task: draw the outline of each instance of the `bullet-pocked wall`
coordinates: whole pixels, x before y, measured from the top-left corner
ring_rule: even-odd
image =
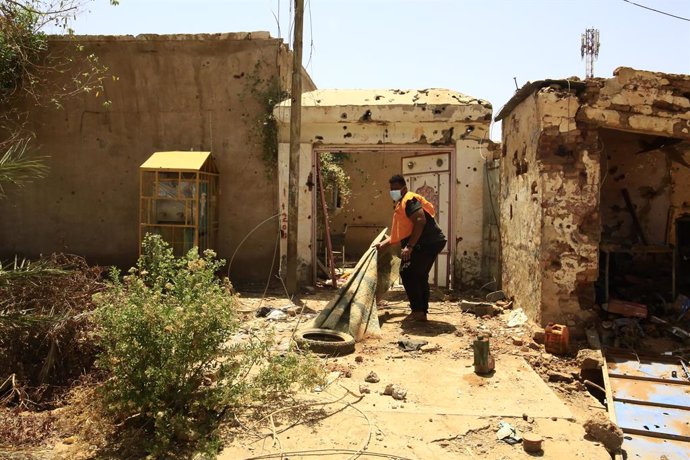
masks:
[[[444,89],[422,90],[321,90],[304,93],[302,99],[302,127],[300,152],[298,254],[301,279],[309,283],[313,274],[312,246],[312,217],[315,188],[311,189],[306,185],[313,170],[313,150],[367,151],[377,155],[399,155],[402,150],[410,154],[419,153],[450,152],[453,165],[451,219],[453,230],[449,243],[453,253],[453,279],[457,287],[480,283],[482,279],[484,160],[489,145],[488,132],[491,120],[491,106],[488,102]],[[275,107],[274,113],[279,122],[280,158],[280,197],[283,220],[287,222],[287,205],[289,121],[289,100]],[[281,249],[283,265],[287,252],[287,239],[286,234]]]
[[[56,251],[80,254],[92,263],[128,266],[135,262],[138,252],[138,221],[139,167],[154,151],[177,150],[212,151],[220,173],[220,221],[217,250],[220,256],[229,259],[247,233],[262,221],[278,212],[276,169],[267,168],[262,128],[268,99],[277,99],[288,86],[292,56],[280,39],[271,38],[267,32],[245,33],[191,35],[87,36],[75,38],[87,53],[94,53],[109,70],[101,99],[86,94],[69,100],[62,109],[28,107],[31,126],[42,154],[49,156],[50,175],[19,190],[12,190],[8,199],[0,201],[0,257],[5,258],[17,254],[31,257]],[[230,274],[234,282],[263,282],[268,275],[279,227],[277,218],[260,227],[237,253]],[[50,39],[50,50],[71,53],[75,41],[57,38]],[[314,89],[313,83],[305,76],[305,89]],[[111,101],[109,107],[104,107],[103,100]]]
[[[611,79],[573,80],[544,80],[525,85],[501,111],[496,119],[503,120],[503,155],[501,159],[501,219],[503,286],[508,295],[534,319],[544,324],[555,321],[578,327],[583,325],[595,306],[594,285],[599,276],[599,246],[602,236],[629,237],[629,231],[624,229],[627,219],[620,210],[622,181],[627,180],[646,227],[656,242],[662,241],[666,220],[685,212],[687,195],[678,184],[685,174],[690,136],[690,76],[655,73],[620,67]]]

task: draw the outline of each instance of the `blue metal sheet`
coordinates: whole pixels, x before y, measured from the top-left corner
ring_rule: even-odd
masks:
[[[626,436],[622,447],[629,459],[641,460],[666,458],[670,460],[677,459],[690,459],[690,384],[679,359],[662,356],[646,356],[624,351],[609,351],[605,355],[606,361],[609,410]]]
[[[658,405],[671,405],[681,407],[690,405],[690,385],[644,381],[611,377],[610,379],[612,394],[615,400],[642,401]]]
[[[627,454],[627,460],[658,460],[664,458],[668,460],[687,460],[690,456],[690,445],[686,442],[635,435],[625,435],[623,447]]]
[[[662,408],[654,406],[648,406],[619,402],[615,402],[614,405],[619,427],[625,431],[630,429],[665,435],[690,437],[690,411],[679,409]]]

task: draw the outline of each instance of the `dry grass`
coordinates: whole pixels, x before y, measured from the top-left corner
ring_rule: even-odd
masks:
[[[89,335],[91,328],[90,316],[94,308],[92,296],[105,288],[101,278],[103,271],[102,267],[89,267],[81,257],[56,254],[33,263],[16,261],[8,267],[0,267],[0,405],[19,406],[25,408],[43,408],[52,406],[54,399],[69,386],[71,382],[90,369],[95,358],[96,350]]]

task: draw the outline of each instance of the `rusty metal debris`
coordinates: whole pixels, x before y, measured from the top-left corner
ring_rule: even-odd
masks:
[[[606,388],[608,409],[610,417],[623,431],[625,435],[623,446],[628,458],[645,459],[674,458],[687,458],[690,451],[690,379],[685,372],[684,362],[680,358],[657,355],[641,355],[630,351],[618,349],[608,349],[605,353],[604,377]]]

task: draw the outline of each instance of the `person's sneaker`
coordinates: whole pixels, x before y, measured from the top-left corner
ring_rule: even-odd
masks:
[[[406,320],[420,322],[426,322],[427,320],[427,315],[425,312],[419,311],[414,311],[406,317]]]

